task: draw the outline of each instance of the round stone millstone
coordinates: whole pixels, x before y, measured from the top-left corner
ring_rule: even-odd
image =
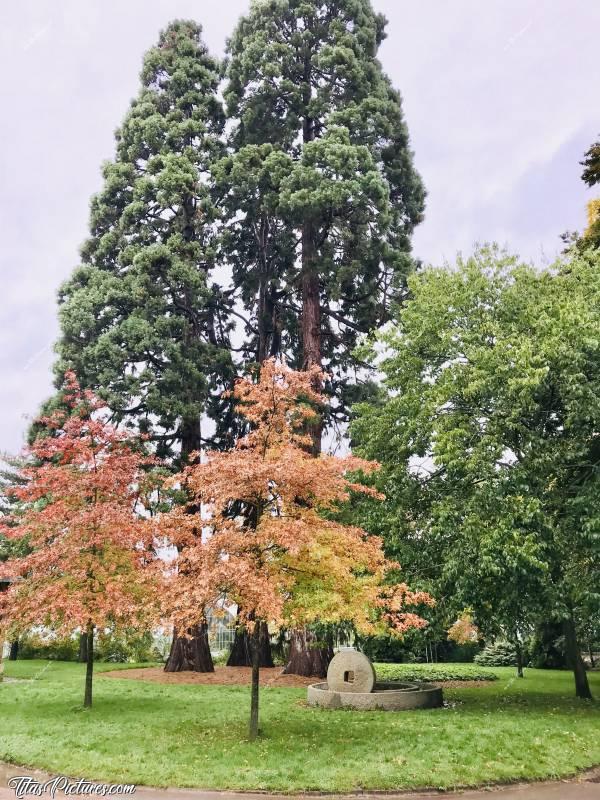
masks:
[[[338,652],[330,663],[327,674],[327,686],[330,691],[349,693],[369,693],[373,691],[375,685],[376,677],[372,663],[365,655],[355,650],[348,649]]]

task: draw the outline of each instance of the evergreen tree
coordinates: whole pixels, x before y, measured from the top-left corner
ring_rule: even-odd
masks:
[[[584,168],[581,178],[590,187],[600,183],[600,141],[597,141],[586,151],[584,159],[581,164]],[[590,245],[596,247],[600,246],[600,199],[595,199],[588,202],[588,226],[583,236],[582,245],[586,246]]]
[[[216,93],[220,78],[220,64],[209,55],[201,39],[201,28],[194,22],[175,21],[161,33],[158,44],[146,54],[141,75],[142,87],[116,135],[116,157],[103,167],[104,187],[91,203],[91,235],[82,249],[82,263],[60,291],[61,337],[58,346],[57,376],[62,376],[66,368],[73,368],[83,384],[103,394],[117,418],[128,419],[157,442],[159,456],[180,452],[183,459],[201,446],[200,418],[230,374],[227,300],[210,278],[215,262],[216,209],[209,176],[211,162],[222,154],[223,109]]]
[[[216,260],[217,210],[210,178],[211,162],[223,155],[224,111],[217,95],[222,68],[202,43],[200,26],[193,22],[175,21],[161,33],[158,44],[146,53],[141,74],[142,87],[116,135],[116,157],[103,167],[104,187],[91,203],[91,235],[82,250],[82,263],[60,291],[61,338],[58,345],[59,359],[56,369],[59,380],[67,368],[74,370],[84,386],[96,390],[107,401],[117,420],[123,420],[152,438],[159,456],[180,458],[182,462],[202,445],[201,416],[207,413],[217,421],[213,447],[225,433],[228,417],[213,399],[232,378],[227,297],[211,279]],[[168,670],[213,669],[204,627],[195,638],[174,639]]]
[[[232,154],[217,167],[217,179],[229,190],[230,216],[228,256],[234,266],[234,280],[252,317],[248,353],[257,361],[284,351],[293,365],[304,370],[325,362],[333,383],[327,388],[335,397],[333,417],[346,418],[345,376],[358,364],[351,354],[359,334],[384,322],[391,304],[401,296],[405,277],[411,266],[409,237],[423,213],[424,189],[413,165],[400,99],[375,56],[385,34],[385,19],[374,13],[369,0],[266,0],[254,3],[248,16],[242,19],[231,40],[226,97],[229,113],[235,122],[231,138]],[[321,425],[313,430],[313,451],[320,451]]]
[[[586,152],[584,158],[581,164],[584,168],[582,175],[582,180],[590,187],[596,184],[600,183],[600,140],[590,146],[590,147]]]
[[[326,365],[330,401],[325,422],[346,421],[348,406],[364,392],[347,379],[360,365],[352,354],[359,334],[385,322],[390,306],[402,296],[405,275],[411,270],[410,235],[423,213],[424,189],[413,165],[400,98],[375,57],[385,34],[385,19],[374,13],[369,0],[267,0],[253,3],[249,15],[241,20],[229,44],[228,84],[225,93],[228,111],[233,123],[230,155],[216,166],[215,176],[224,194],[229,223],[225,249],[233,270],[234,283],[251,318],[246,323],[245,357],[260,364],[264,358],[283,353],[297,370]],[[299,631],[292,634],[290,673],[324,674],[331,651],[326,642],[319,647],[314,635]],[[310,424],[313,454],[320,453],[323,419],[319,418]]]

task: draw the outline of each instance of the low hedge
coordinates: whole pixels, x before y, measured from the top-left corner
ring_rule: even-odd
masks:
[[[378,680],[395,680],[413,682],[434,681],[438,682],[449,681],[494,681],[499,678],[495,673],[471,664],[456,664],[440,663],[418,664],[399,664],[377,663],[375,667]]]

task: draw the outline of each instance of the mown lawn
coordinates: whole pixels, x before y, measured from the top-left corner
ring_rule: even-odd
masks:
[[[261,688],[261,739],[253,745],[246,740],[249,691],[246,687],[175,686],[97,677],[92,712],[82,711],[83,665],[54,662],[7,662],[6,675],[37,680],[0,683],[0,759],[77,777],[162,786],[250,789],[348,791],[362,788],[397,789],[427,787],[449,788],[486,782],[561,776],[600,763],[600,703],[575,700],[570,673],[528,670],[524,680],[515,679],[513,669],[494,669],[499,679],[483,686],[446,689],[449,708],[397,713],[310,709],[304,705],[304,689]],[[595,695],[600,699],[600,673],[590,676]],[[115,668],[107,664],[97,666],[98,671]]]

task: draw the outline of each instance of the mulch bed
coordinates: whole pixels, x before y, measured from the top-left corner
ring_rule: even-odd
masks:
[[[141,668],[125,670],[121,670],[99,673],[99,677],[106,677],[124,679],[141,680],[165,684],[234,685],[249,685],[251,681],[251,667],[229,667],[220,665],[215,667],[215,673],[198,673],[189,671],[176,673],[167,673],[161,667]],[[283,675],[281,666],[273,668],[260,668],[260,686],[297,688],[304,687],[323,679],[312,677],[305,677],[294,675]],[[446,688],[457,688],[489,685],[489,681],[463,681],[431,682]]]
[[[143,668],[105,672],[100,675],[112,678],[142,680],[165,684],[237,685],[249,685],[251,681],[251,667],[230,667],[217,665],[214,673],[199,673],[190,671],[175,673],[167,673],[161,667]],[[282,666],[273,668],[260,668],[260,686],[285,687],[305,687],[320,680],[294,675],[282,675]]]

